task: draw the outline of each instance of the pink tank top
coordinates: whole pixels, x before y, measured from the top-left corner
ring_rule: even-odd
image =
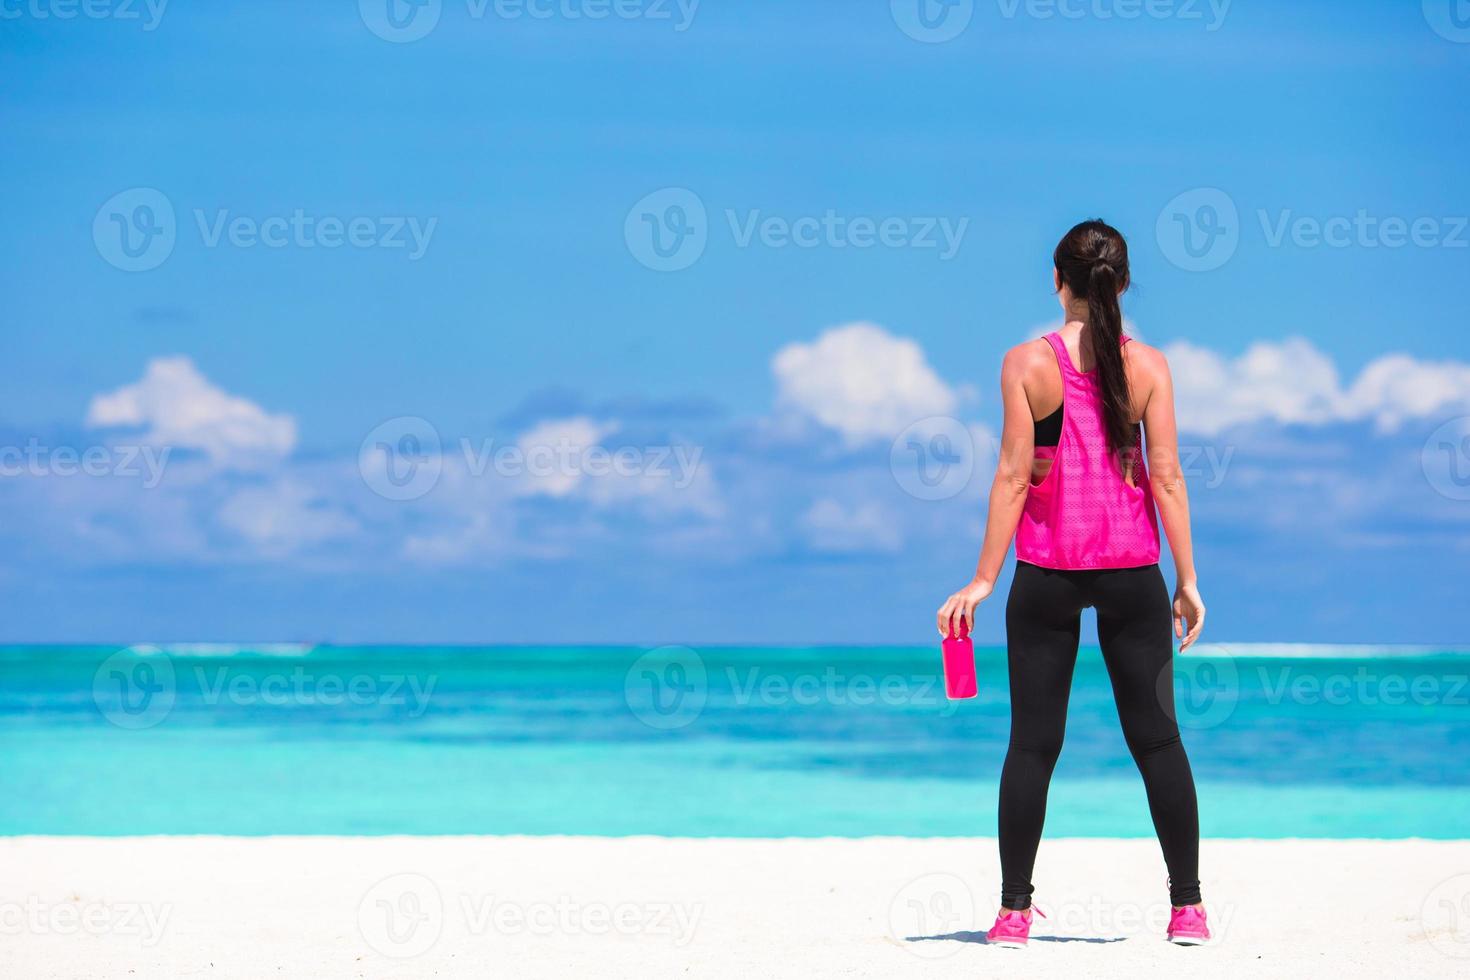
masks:
[[[1109,451],[1096,372],[1081,372],[1074,367],[1061,335],[1054,332],[1045,337],[1056,355],[1062,378],[1064,395],[1062,429],[1051,468],[1041,482],[1030,486],[1016,536],[1017,559],[1047,568],[1073,570],[1140,567],[1158,562],[1160,543],[1155,509],[1140,446],[1135,446],[1125,454],[1132,462],[1133,486],[1125,479],[1122,464]]]

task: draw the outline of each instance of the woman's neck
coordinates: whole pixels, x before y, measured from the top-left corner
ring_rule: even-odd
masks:
[[[1085,305],[1081,315],[1077,315],[1077,311],[1069,309],[1067,313],[1067,318],[1059,332],[1069,347],[1075,343],[1080,363],[1092,363],[1093,349],[1091,332],[1086,325]]]

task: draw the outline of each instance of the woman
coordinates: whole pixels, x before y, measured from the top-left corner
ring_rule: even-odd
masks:
[[[1055,285],[1066,319],[1060,330],[1011,349],[1004,359],[1001,384],[1004,403],[1002,446],[975,578],[946,601],[937,616],[940,635],[973,623],[976,606],[990,595],[1014,536],[1018,560],[1005,614],[1012,717],[1009,747],[1001,776],[998,825],[1002,878],[1001,910],[987,940],[1022,947],[1030,934],[1033,866],[1042,831],[1049,781],[1062,745],[1082,608],[1096,607],[1099,640],[1127,742],[1145,782],[1150,810],[1168,870],[1172,914],[1167,938],[1179,944],[1199,944],[1209,939],[1198,883],[1198,814],[1192,774],[1174,717],[1172,679],[1172,629],[1186,649],[1200,636],[1205,611],[1196,581],[1186,492],[1179,463],[1171,377],[1163,353],[1123,335],[1119,296],[1130,285],[1127,246],[1120,233],[1101,221],[1087,221],[1070,230],[1054,251]],[[1178,574],[1172,609],[1159,565],[1158,507]],[[1150,460],[1145,468],[1140,442],[1140,421]]]

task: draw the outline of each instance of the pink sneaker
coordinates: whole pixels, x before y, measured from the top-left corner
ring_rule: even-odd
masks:
[[[1033,916],[1024,911],[1008,911],[1002,910],[991,929],[986,934],[987,944],[1008,948],[1025,948],[1029,940],[1029,931]],[[1033,907],[1029,912],[1042,914]]]
[[[1173,908],[1167,934],[1168,941],[1180,945],[1202,945],[1208,943],[1211,938],[1203,909],[1192,906]]]

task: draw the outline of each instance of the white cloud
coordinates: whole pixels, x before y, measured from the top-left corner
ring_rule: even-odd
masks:
[[[149,443],[204,451],[217,464],[232,465],[289,455],[296,443],[296,422],[288,415],[272,415],[247,399],[228,394],[205,378],[186,355],[150,359],[141,381],[92,397],[84,424],[91,428],[145,427],[143,439]]]
[[[701,447],[687,445],[606,447],[603,440],[621,428],[620,422],[579,416],[542,421],[518,437],[516,445],[525,463],[516,485],[517,493],[565,498],[574,495],[595,505],[608,508],[631,505],[653,514],[692,512],[712,517],[722,512],[718,492]]]
[[[709,463],[704,461],[702,449],[685,445],[671,446],[666,457],[662,452],[641,454],[637,459],[638,467],[635,472],[621,473],[614,470],[588,481],[586,498],[598,506],[610,508],[632,506],[653,517],[694,514],[713,519],[724,516],[726,510]]]
[[[1181,340],[1165,347],[1175,382],[1176,409],[1181,430],[1212,436],[1234,425],[1260,421],[1314,425],[1372,419],[1380,430],[1394,430],[1408,419],[1425,417],[1448,410],[1470,410],[1470,364],[1421,361],[1403,354],[1387,354],[1368,364],[1351,386],[1344,386],[1333,359],[1302,338],[1289,338],[1281,342],[1259,341],[1233,359]]]
[[[584,457],[588,449],[600,444],[601,440],[618,429],[618,423],[611,421],[597,421],[585,416],[542,421],[519,437],[516,444],[525,458],[526,479],[523,485],[527,493],[563,497],[571,493],[587,476]]]
[[[920,345],[911,339],[896,337],[873,323],[855,323],[826,330],[812,343],[792,343],[780,349],[773,358],[772,367],[777,383],[777,409],[815,421],[841,434],[852,445],[893,437],[911,423],[928,416],[953,415],[966,392],[949,387],[930,366]]]
[[[882,552],[890,553],[899,551],[904,543],[896,521],[878,504],[870,501],[847,506],[832,498],[822,498],[814,503],[801,517],[799,523],[809,543],[815,550],[842,553]]]
[[[1238,358],[1228,359],[1213,351],[1182,341],[1165,347],[1174,381],[1177,416],[1181,430],[1212,435],[1239,423],[1269,420],[1285,423],[1321,424],[1339,417],[1345,408],[1337,369],[1331,360],[1303,339],[1292,338],[1280,343],[1257,342]]]
[[[411,534],[403,541],[402,552],[405,558],[427,564],[455,564],[476,561],[489,563],[505,556],[513,540],[497,522],[493,522],[485,512],[471,513],[463,524],[449,530]]]
[[[303,546],[354,534],[360,529],[355,520],[332,505],[327,498],[297,483],[288,481],[268,486],[245,488],[231,495],[220,508],[219,517],[221,524],[248,540],[266,554],[289,553]]]
[[[1389,354],[1376,359],[1364,368],[1347,395],[1353,406],[1373,416],[1380,430],[1392,431],[1409,419],[1431,416],[1449,409],[1470,412],[1470,365],[1451,361],[1436,362],[1420,361],[1405,354]]]

